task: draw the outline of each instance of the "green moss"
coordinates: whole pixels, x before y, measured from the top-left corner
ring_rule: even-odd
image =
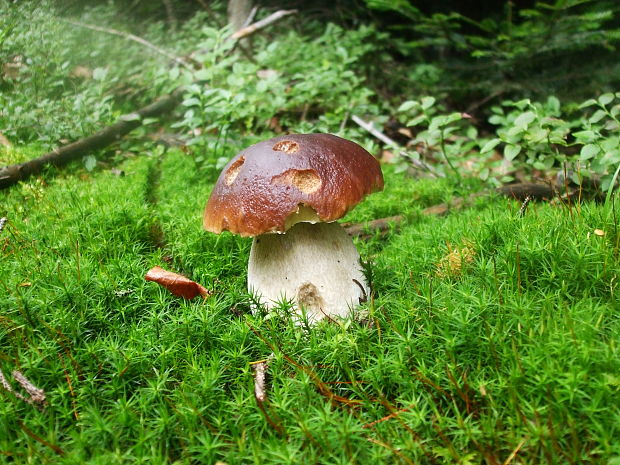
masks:
[[[189,156],[172,151],[160,159],[138,158],[124,162],[125,177],[98,170],[84,179],[69,177],[18,185],[2,193],[2,213],[9,221],[0,235],[0,367],[15,387],[9,373],[17,368],[47,393],[49,405],[43,412],[3,391],[0,412],[0,450],[18,463],[45,460],[57,463],[212,463],[359,463],[392,462],[399,454],[416,463],[503,463],[515,449],[523,462],[604,462],[620,453],[618,382],[618,230],[611,208],[588,204],[570,211],[565,206],[532,205],[524,218],[517,218],[518,204],[502,198],[488,199],[442,218],[419,214],[421,209],[456,195],[451,184],[441,181],[413,181],[386,168],[386,190],[369,197],[345,218],[356,222],[403,213],[405,221],[386,235],[356,241],[364,259],[370,263],[374,292],[367,322],[326,323],[305,331],[284,317],[268,319],[241,313],[249,309],[244,280],[250,241],[230,234],[214,235],[201,230],[201,215],[214,179],[203,179]],[[182,272],[215,292],[208,300],[183,301],[142,278],[153,264]],[[254,397],[252,364],[271,355],[265,419]],[[470,249],[466,259],[449,262],[445,257],[465,246]],[[446,274],[437,273],[442,259],[456,268]],[[66,453],[59,457],[49,443]]]

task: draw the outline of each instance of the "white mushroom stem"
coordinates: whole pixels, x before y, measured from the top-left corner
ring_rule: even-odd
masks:
[[[305,312],[310,322],[315,322],[323,318],[345,317],[366,298],[368,287],[360,265],[360,257],[350,237],[338,223],[310,223],[302,222],[294,225],[284,234],[265,234],[255,237],[253,242],[248,265],[248,289],[257,296],[266,307],[272,308],[284,300],[292,300],[298,314]]]

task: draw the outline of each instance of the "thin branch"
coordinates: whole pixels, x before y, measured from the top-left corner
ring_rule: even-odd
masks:
[[[384,134],[382,132],[375,128],[373,124],[365,121],[360,118],[356,115],[351,115],[351,119],[357,124],[368,132],[373,136],[381,141],[387,145],[397,149],[401,148],[398,143]]]
[[[44,166],[48,165],[61,166],[79,158],[92,151],[104,148],[141,125],[143,120],[147,118],[159,116],[168,112],[175,108],[181,98],[184,88],[178,88],[174,92],[135,112],[121,117],[116,123],[103,129],[92,135],[56,149],[39,157],[20,164],[12,165],[0,168],[0,189],[8,187],[28,177],[33,174],[41,172]]]
[[[46,397],[45,393],[43,389],[38,388],[32,383],[19,371],[16,370],[12,372],[13,377],[20,385],[29,395],[30,397],[26,402],[33,404],[38,407],[43,407],[47,405]]]
[[[267,399],[266,384],[266,372],[269,362],[273,359],[274,355],[272,352],[267,359],[256,362],[253,365],[254,370],[255,374],[255,380],[254,391],[256,400],[260,403],[264,403]]]
[[[186,60],[171,53],[163,49],[140,37],[133,34],[121,31],[115,29],[102,27],[94,25],[66,19],[58,18],[61,21],[77,26],[100,32],[119,36],[138,43],[172,60],[181,66],[185,67],[187,69],[194,69],[191,63]]]
[[[530,199],[531,200],[548,201],[554,198],[555,194],[552,188],[546,184],[524,183],[506,185],[492,190],[485,190],[473,193],[465,197],[456,197],[446,203],[437,204],[426,208],[421,211],[421,214],[425,216],[443,216],[452,211],[458,210],[469,205],[475,200],[481,197],[489,196],[495,193],[510,198],[520,200]],[[402,215],[390,216],[392,217],[381,218],[366,222],[349,224],[343,224],[344,228],[348,234],[354,237],[370,237],[377,231],[381,233],[387,232],[392,226],[397,227],[407,219]]]
[[[267,17],[237,31],[230,36],[231,39],[236,40],[249,36],[257,31],[266,27],[286,16],[296,14],[299,10],[280,10],[275,12]]]
[[[399,155],[405,158],[418,168],[426,171],[436,177],[445,177],[440,173],[439,173],[430,166],[421,160],[414,159],[395,141],[374,127],[374,125],[363,120],[355,115],[351,115],[351,119],[357,124],[376,138],[394,149],[399,151]]]
[[[171,0],[162,0],[164,4],[168,18],[168,20],[170,27],[174,30],[176,29],[177,25],[177,20],[174,12],[174,8],[172,4]]]
[[[378,231],[381,232],[387,231],[391,225],[399,225],[404,219],[404,215],[398,215],[385,218],[382,218],[363,223],[358,223],[344,226],[347,233],[353,237],[364,236],[367,231],[372,232]]]
[[[246,19],[242,25],[241,29],[245,28],[251,25],[258,11],[258,6],[254,6],[251,10]]]
[[[12,394],[19,399],[33,405],[41,410],[47,405],[46,396],[43,390],[38,388],[25,377],[21,372],[16,370],[11,373],[13,377],[28,394],[29,398],[16,391],[12,388],[1,369],[0,371],[0,385],[8,392]]]

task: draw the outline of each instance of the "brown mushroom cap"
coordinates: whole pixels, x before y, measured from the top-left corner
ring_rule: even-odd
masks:
[[[291,134],[270,139],[251,146],[236,155],[224,168],[211,194],[204,213],[203,225],[206,230],[217,233],[227,230],[243,236],[254,236],[269,232],[285,232],[292,224],[289,217],[300,214],[300,221],[309,208],[316,221],[332,222],[340,218],[370,193],[383,189],[383,178],[379,163],[373,156],[360,146],[352,142],[330,134]]]

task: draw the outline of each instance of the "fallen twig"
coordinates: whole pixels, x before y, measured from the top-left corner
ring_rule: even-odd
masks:
[[[175,55],[167,51],[136,35],[110,28],[103,27],[68,19],[58,18],[61,21],[77,26],[100,32],[119,36],[138,43],[170,59],[180,65],[188,69],[194,69],[193,64],[181,57]]]
[[[434,170],[431,166],[420,160],[412,158],[398,143],[374,127],[374,125],[363,120],[355,115],[351,115],[351,118],[354,122],[367,131],[373,136],[399,152],[399,155],[405,158],[415,166],[428,172],[435,177],[444,177],[444,175]]]
[[[299,11],[297,10],[280,10],[275,12],[267,17],[241,29],[233,33],[230,37],[230,39],[237,40],[248,36],[254,33],[259,30],[264,28],[270,25],[284,17],[295,14]]]
[[[56,149],[39,157],[20,164],[7,166],[0,169],[0,189],[8,187],[34,174],[41,172],[44,166],[48,165],[61,166],[79,158],[92,151],[103,148],[111,144],[141,125],[143,119],[162,115],[172,110],[179,103],[184,89],[179,87],[174,92],[135,112],[121,117],[116,123],[103,129],[92,135]]]
[[[12,372],[13,377],[30,396],[26,401],[39,407],[43,407],[47,405],[46,399],[45,392],[35,386],[20,372],[16,370]]]
[[[255,380],[254,391],[256,400],[260,403],[264,403],[267,399],[266,386],[266,370],[270,361],[274,356],[273,352],[267,359],[263,360],[253,363],[253,365],[255,376]]]
[[[14,390],[6,378],[1,369],[0,371],[0,383],[5,390],[19,399],[35,406],[40,410],[47,406],[45,392],[32,384],[21,372],[16,370],[11,373],[13,377],[24,390],[28,393],[29,398]]]
[[[355,237],[364,235],[368,230],[373,232],[378,231],[383,232],[388,230],[391,225],[397,225],[404,220],[404,215],[398,215],[379,219],[378,219],[363,223],[358,223],[343,226],[348,234]]]
[[[525,183],[520,183],[503,186],[494,190],[477,192],[465,197],[455,197],[448,202],[435,205],[425,208],[421,213],[422,215],[433,216],[442,216],[451,211],[460,209],[472,203],[475,199],[490,195],[494,192],[515,199],[524,201],[528,198],[531,200],[551,200],[556,194],[551,186],[545,184]],[[382,218],[366,222],[350,224],[345,224],[344,227],[348,234],[355,237],[369,237],[378,231],[382,233],[388,231],[391,226],[398,226],[406,219],[402,214],[390,217]]]

